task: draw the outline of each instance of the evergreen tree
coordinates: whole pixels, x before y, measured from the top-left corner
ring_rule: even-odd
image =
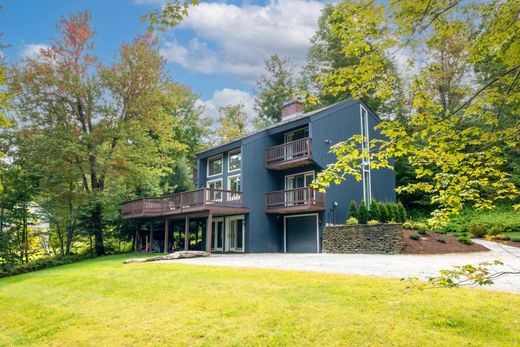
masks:
[[[358,211],[356,202],[353,199],[350,203],[348,213],[348,218],[353,217],[357,219],[358,217]]]
[[[405,222],[407,218],[407,214],[406,209],[405,209],[403,204],[399,201],[397,204],[397,206],[399,213],[399,222],[403,223],[404,222]]]
[[[389,212],[385,203],[379,203],[380,217],[381,215],[380,220],[382,223],[386,223],[389,222],[390,219]]]
[[[370,205],[369,214],[369,218],[370,220],[374,220],[381,221],[381,213],[379,207],[379,205],[375,199],[373,199]]]
[[[360,224],[365,224],[368,222],[369,218],[369,212],[367,207],[364,201],[363,201],[360,206],[358,210],[358,216],[357,218]]]
[[[396,221],[396,218],[395,209],[392,203],[386,203],[386,205],[388,212],[388,222],[395,221]]]

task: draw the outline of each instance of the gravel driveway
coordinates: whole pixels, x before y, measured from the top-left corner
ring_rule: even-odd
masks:
[[[501,260],[505,265],[496,267],[497,270],[510,271],[512,266],[520,270],[520,248],[502,245],[500,246],[493,242],[478,240],[476,241],[491,250],[487,252],[450,254],[444,255],[378,255],[356,254],[283,254],[279,253],[257,254],[233,254],[215,255],[205,258],[182,259],[172,261],[177,263],[224,266],[251,268],[261,268],[312,271],[327,273],[367,275],[401,278],[415,276],[424,279],[428,276],[437,276],[440,269],[448,269],[455,265],[474,264],[485,261]],[[520,275],[510,275],[497,280],[493,286],[484,288],[501,291],[520,293]]]

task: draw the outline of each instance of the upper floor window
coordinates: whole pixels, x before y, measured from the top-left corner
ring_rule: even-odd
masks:
[[[208,159],[207,171],[207,175],[208,177],[222,174],[223,170],[223,159],[222,155],[220,155]]]
[[[304,127],[284,134],[284,142],[286,143],[290,142],[309,137],[309,129],[308,127]]]
[[[236,149],[238,150],[231,151],[229,152],[228,157],[228,172],[239,170],[241,167],[241,153],[240,149]]]

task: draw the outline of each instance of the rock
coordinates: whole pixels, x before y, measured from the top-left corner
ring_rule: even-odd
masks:
[[[131,259],[124,261],[124,264],[137,263],[145,262],[149,262],[165,260],[172,260],[185,258],[204,257],[211,255],[204,251],[179,251],[168,254],[149,258],[137,259]]]

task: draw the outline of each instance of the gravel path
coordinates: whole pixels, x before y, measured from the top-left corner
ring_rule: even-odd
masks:
[[[215,255],[205,258],[182,259],[162,262],[171,262],[191,264],[254,268],[313,271],[327,273],[367,275],[399,278],[415,276],[424,279],[428,276],[437,276],[440,269],[448,269],[455,265],[474,264],[485,261],[501,260],[505,265],[496,267],[497,270],[510,271],[512,267],[520,270],[520,248],[502,245],[501,247],[492,241],[475,240],[491,250],[487,252],[450,254],[442,255],[378,255],[356,254],[283,254],[279,253],[257,254],[233,254]],[[520,294],[520,275],[510,275],[497,280],[493,286],[484,288],[500,291],[506,291]]]

